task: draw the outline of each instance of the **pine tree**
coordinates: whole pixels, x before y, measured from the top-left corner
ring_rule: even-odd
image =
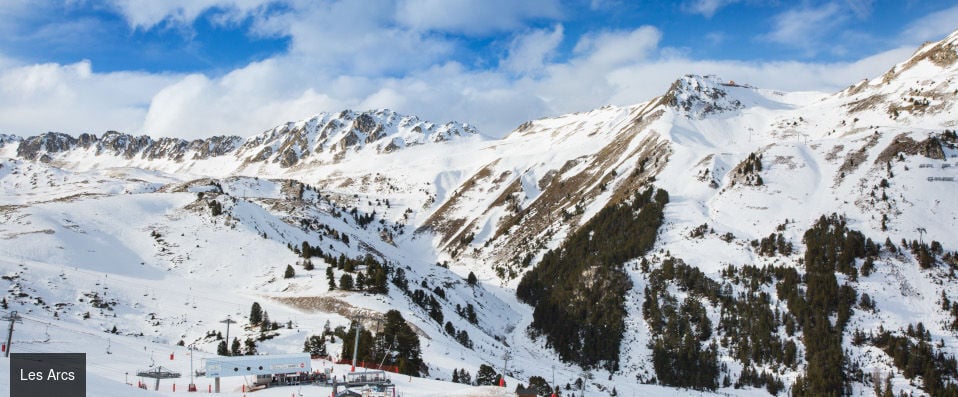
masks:
[[[326,356],[326,350],[325,337],[317,335],[313,335],[308,337],[304,343],[304,347],[303,352],[309,353],[321,356]]]
[[[882,397],[894,397],[894,395],[891,381],[892,377],[892,373],[889,373],[885,380],[885,388]]]
[[[386,340],[393,340],[396,344],[394,349],[395,357],[388,357],[386,361],[394,363],[394,365],[399,364],[401,373],[414,376],[419,376],[420,369],[423,365],[421,354],[421,347],[419,337],[406,322],[399,311],[395,310],[391,310],[386,313],[381,335]],[[395,356],[400,359],[397,363]],[[403,362],[406,366],[404,371],[403,367]]]
[[[213,200],[213,201],[208,202],[208,207],[209,207],[211,211],[211,215],[214,217],[218,216],[223,213],[222,212],[222,205],[217,201]]]
[[[552,392],[552,388],[546,381],[543,377],[537,376],[530,376],[528,384],[528,389],[535,390],[537,395],[542,396],[548,396]]]
[[[341,289],[346,290],[352,290],[353,288],[353,279],[351,275],[347,273],[341,276],[339,284]]]
[[[217,347],[217,355],[224,356],[229,356],[229,352],[227,348],[227,345],[226,341],[220,341],[220,342]]]
[[[287,267],[284,274],[284,278],[288,279],[291,278],[295,277],[295,272],[294,268],[290,265],[287,265]]]
[[[360,291],[364,290],[366,286],[366,278],[364,274],[364,273],[359,272],[356,276],[355,281],[355,288]]]
[[[335,290],[337,286],[336,287],[335,277],[334,275],[332,266],[328,266],[326,270],[326,274],[328,281],[329,286],[329,290]]]
[[[471,374],[464,368],[459,371],[459,377],[460,383],[465,384],[472,384],[472,381]]]
[[[304,258],[310,258],[313,256],[313,252],[312,248],[307,241],[303,241],[301,247],[301,256]]]
[[[233,356],[237,356],[241,355],[241,344],[238,338],[234,338],[231,348],[231,355]]]
[[[359,333],[359,337],[357,353],[357,361],[379,361],[371,354],[374,353],[372,347],[375,343],[375,338],[369,330],[362,328]],[[342,347],[340,353],[340,358],[346,360],[351,360],[353,357],[353,352],[356,335],[354,328],[356,324],[352,323],[349,331],[342,335]]]
[[[271,323],[267,312],[263,312],[262,320],[260,323],[260,331],[263,332],[270,330],[272,324]]]
[[[257,325],[262,321],[262,308],[258,302],[254,302],[251,307],[249,318],[250,324]]]
[[[495,370],[491,367],[485,364],[481,364],[477,373],[476,378],[476,386],[492,385],[496,385],[497,374]]]
[[[478,281],[476,275],[471,271],[470,271],[467,277],[467,281],[468,285],[472,286],[476,285]]]
[[[466,310],[466,317],[469,322],[473,324],[478,324],[477,316],[474,308],[472,304],[470,302],[466,307],[465,312]]]
[[[473,348],[473,344],[469,336],[467,331],[463,330],[459,330],[455,336],[457,341],[463,346],[467,348],[471,349]]]

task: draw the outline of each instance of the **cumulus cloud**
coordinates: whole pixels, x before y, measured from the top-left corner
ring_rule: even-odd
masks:
[[[279,2],[275,0],[165,0],[161,1],[149,0],[110,0],[109,2],[124,18],[132,28],[148,30],[164,23],[183,26],[191,25],[201,14],[211,9],[216,9],[220,11],[219,21],[224,22],[242,19],[269,4]]]
[[[910,41],[922,41],[937,40],[955,30],[958,19],[958,5],[950,8],[935,12],[910,23],[901,36],[904,39]]]
[[[250,87],[247,81],[230,78],[212,80],[202,75],[192,74],[160,90],[153,98],[141,130],[152,134],[192,138],[223,134],[228,135],[235,134],[248,135],[268,128],[285,121],[298,119],[322,109],[334,109],[343,107],[344,103],[308,88],[282,95],[257,87]]]
[[[129,72],[107,73],[94,73],[89,60],[73,64],[63,65],[50,63],[25,66],[4,67],[0,74],[0,131],[28,135],[52,131],[60,131],[74,133],[88,132],[101,133],[104,129],[137,130],[145,116],[152,96],[162,88],[176,80],[176,76]]]
[[[593,109],[606,104],[631,105],[664,93],[672,81],[684,74],[712,74],[770,89],[835,91],[863,78],[875,77],[914,51],[911,44],[853,62],[769,62],[696,59],[662,45],[663,33],[653,26],[588,32],[571,37],[559,21],[545,28],[524,27],[505,37],[497,63],[479,67],[451,60],[461,37],[437,32],[463,30],[465,17],[452,15],[448,21],[412,19],[402,13],[432,4],[425,2],[378,3],[379,8],[360,2],[287,2],[285,8],[260,13],[265,2],[221,3],[212,0],[201,3],[251,15],[253,34],[290,37],[291,46],[286,52],[216,75],[207,74],[101,73],[90,63],[25,65],[0,54],[0,132],[28,135],[54,130],[72,133],[101,132],[111,129],[162,136],[198,137],[216,134],[252,135],[283,122],[303,119],[319,112],[352,109],[388,108],[438,122],[457,120],[475,124],[487,135],[503,136],[525,120]],[[189,4],[170,2],[160,11],[129,11],[130,25],[145,29],[196,17],[204,12]],[[802,14],[784,15],[769,38],[793,44],[811,26],[821,26],[834,11],[822,7],[795,9],[810,12],[812,25],[797,24]],[[510,26],[526,26],[526,20],[562,13],[552,9],[524,11],[521,4],[504,19],[467,34],[481,34]],[[559,54],[563,43],[574,43],[572,50]]]
[[[656,48],[661,37],[660,30],[650,26],[643,26],[634,30],[628,31],[601,32],[596,34],[587,34],[578,41],[572,52],[580,56],[576,61],[581,61],[603,67],[609,67],[624,63],[642,61]]]
[[[314,68],[332,73],[345,73],[357,75],[396,75],[428,67],[449,55],[454,50],[454,43],[438,35],[434,36],[420,31],[398,27],[392,22],[396,11],[389,6],[370,7],[369,3],[352,1],[330,3],[308,9],[292,8],[287,12],[269,17],[263,26],[270,25],[275,34],[292,37],[291,55],[311,64]]]
[[[49,7],[48,5],[28,0],[7,0],[9,1],[0,2],[0,20],[6,23],[0,26],[1,31],[6,31],[13,22],[17,19],[28,18],[33,15],[38,11],[46,11]]]
[[[534,30],[526,34],[515,37],[510,45],[507,57],[500,62],[500,67],[515,73],[536,73],[542,70],[544,66],[554,54],[556,49],[563,39],[563,27],[560,23],[550,31],[546,29]]]
[[[846,18],[840,6],[835,3],[828,3],[818,6],[802,6],[788,10],[779,14],[774,17],[774,29],[763,36],[763,38],[772,42],[786,45],[804,50],[808,56],[812,56],[822,51],[824,45],[823,40],[831,32]]]
[[[146,30],[166,24],[188,26],[203,14],[213,9],[216,13],[215,21],[234,22],[251,16],[264,17],[271,15],[270,7],[295,11],[287,14],[309,17],[314,17],[341,9],[350,8],[372,14],[388,13],[396,23],[411,30],[424,32],[435,31],[481,35],[524,27],[527,21],[541,19],[555,19],[561,16],[561,6],[559,0],[529,0],[523,1],[501,0],[399,0],[378,2],[289,0],[109,0],[109,4],[118,11],[132,28]],[[344,24],[363,22],[365,18],[339,20],[327,17],[326,21]],[[27,8],[25,0],[14,0],[22,8]]]
[[[415,30],[455,32],[476,35],[488,34],[492,32],[512,30],[523,27],[526,21],[538,19],[554,19],[561,16],[561,6],[557,0],[526,0],[522,1],[506,0],[401,0],[398,5],[396,19],[402,24]]]
[[[682,7],[684,11],[695,14],[700,14],[710,19],[719,9],[731,4],[739,2],[741,0],[695,0],[683,3]]]
[[[0,95],[0,118],[6,131],[24,134],[40,133],[36,126],[73,133],[98,132],[111,129],[162,136],[199,137],[217,134],[251,135],[286,121],[298,120],[322,111],[335,112],[344,109],[389,108],[439,122],[458,120],[475,124],[487,135],[503,136],[525,120],[596,108],[605,104],[630,105],[661,95],[675,78],[687,73],[714,74],[768,88],[835,90],[861,78],[876,76],[911,52],[911,47],[885,53],[853,63],[813,64],[798,62],[766,63],[696,60],[683,57],[656,56],[658,31],[646,26],[633,31],[601,33],[582,39],[573,59],[543,63],[539,74],[517,78],[508,70],[474,70],[450,61],[395,77],[372,77],[317,73],[305,66],[310,63],[294,56],[278,57],[248,65],[217,78],[200,74],[156,76],[150,74],[93,72],[88,62],[71,65],[40,65],[17,68],[3,73]]]

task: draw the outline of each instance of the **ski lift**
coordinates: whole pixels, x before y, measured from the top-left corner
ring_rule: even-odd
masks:
[[[108,345],[106,349],[106,353],[109,355],[112,354],[111,348],[112,344],[110,339],[108,339]]]
[[[384,355],[379,366],[381,370],[383,365],[386,359],[389,355],[389,353],[391,353],[394,351],[398,344],[398,335],[394,335],[394,339],[392,343],[388,349],[388,351],[384,352]]]

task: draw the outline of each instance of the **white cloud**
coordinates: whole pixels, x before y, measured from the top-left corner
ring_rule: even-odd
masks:
[[[685,73],[714,74],[766,88],[836,90],[862,78],[877,76],[890,66],[908,56],[912,47],[891,51],[852,63],[819,64],[796,62],[763,63],[695,60],[657,48],[660,33],[649,26],[630,31],[600,33],[581,39],[573,59],[544,62],[538,73],[517,78],[508,70],[473,70],[451,61],[412,71],[399,77],[345,75],[312,68],[313,62],[298,55],[280,56],[251,64],[220,77],[199,75],[157,75],[130,73],[96,73],[88,62],[69,65],[46,64],[4,70],[0,75],[0,131],[28,135],[53,130],[72,133],[101,132],[111,129],[162,136],[199,137],[217,134],[251,135],[286,121],[300,120],[322,111],[337,112],[346,108],[364,109],[385,107],[439,122],[458,120],[476,124],[486,135],[501,136],[529,119],[595,108],[606,104],[629,105],[661,95],[672,81]]]
[[[184,26],[190,25],[202,14],[213,7],[222,11],[219,21],[241,19],[250,14],[254,13],[267,4],[280,2],[276,0],[164,0],[160,1],[152,0],[110,0],[112,6],[116,8],[125,19],[131,28],[148,30],[165,23]]]
[[[564,28],[560,23],[554,27],[551,32],[545,29],[534,30],[526,34],[515,37],[510,45],[507,57],[500,62],[500,66],[507,71],[518,73],[536,73],[542,70],[544,66],[554,55],[556,49],[562,41]]]
[[[415,30],[424,31],[437,31],[461,33],[472,35],[480,35],[523,27],[526,21],[538,19],[558,19],[561,15],[561,6],[557,0],[525,0],[521,1],[507,0],[399,0],[396,19],[402,24]]]
[[[247,135],[264,130],[285,121],[301,119],[320,110],[342,108],[344,104],[310,88],[283,95],[273,92],[263,92],[262,87],[256,92],[250,92],[247,82],[227,79],[211,80],[201,75],[190,75],[160,91],[153,99],[146,115],[142,130],[155,135],[168,135],[192,138],[223,134],[234,134]]]
[[[596,34],[587,34],[578,41],[573,51],[581,57],[576,61],[583,61],[603,67],[609,67],[624,63],[641,61],[650,55],[657,47],[661,34],[659,30],[650,26],[643,26],[634,30],[628,31],[621,31],[603,32]]]
[[[609,72],[609,83],[616,87],[611,96],[610,104],[635,103],[663,93],[673,79],[687,73],[704,74],[715,74],[724,79],[747,83],[757,87],[790,91],[810,90],[828,92],[836,91],[862,79],[877,77],[893,65],[909,56],[914,48],[905,47],[887,51],[853,62],[819,63],[809,63],[792,61],[784,62],[759,62],[692,60],[684,58],[663,59],[656,62],[637,64]]]
[[[939,40],[954,31],[958,25],[958,6],[954,6],[949,8],[933,13],[910,23],[901,36],[907,42]]]
[[[818,6],[804,6],[787,10],[774,17],[774,29],[762,37],[769,41],[802,49],[810,56],[823,51],[823,39],[846,19],[841,7],[835,3],[828,3]]]
[[[25,135],[30,135],[51,131],[60,131],[74,133],[90,132],[99,133],[109,129],[135,131],[142,122],[152,96],[163,87],[175,80],[174,76],[131,72],[97,73],[92,70],[90,62],[84,61],[68,65],[50,64],[4,67],[0,72],[0,131]]]
[[[0,20],[6,23],[3,25],[8,25],[18,19],[28,17],[36,12],[38,8],[42,11],[45,11],[48,5],[28,0],[9,0],[0,2]],[[0,29],[4,28],[0,25]]]
[[[664,93],[671,82],[685,73],[713,74],[767,88],[789,90],[837,90],[865,77],[874,77],[911,54],[911,44],[854,62],[825,63],[807,62],[755,62],[691,59],[689,54],[660,45],[662,34],[656,27],[645,26],[630,30],[590,32],[576,37],[573,52],[559,56],[557,52],[568,33],[563,25],[527,30],[505,43],[498,63],[485,69],[449,60],[458,43],[435,29],[460,29],[453,19],[442,24],[426,20],[401,22],[396,15],[401,7],[424,6],[429,3],[401,3],[398,8],[384,2],[380,8],[361,2],[307,3],[303,0],[277,12],[261,13],[249,2],[255,34],[291,37],[289,51],[230,71],[220,76],[197,74],[99,73],[91,63],[23,65],[0,55],[0,132],[30,135],[53,129],[71,133],[117,130],[161,136],[197,137],[218,134],[250,135],[284,122],[302,119],[322,111],[337,112],[343,109],[389,108],[439,122],[458,120],[475,124],[487,135],[501,136],[528,119],[592,109],[606,104],[631,105]],[[794,44],[812,26],[829,26],[825,17],[835,11],[823,8],[802,8],[777,20],[775,39]],[[131,24],[143,28],[176,20],[168,11],[131,17]],[[512,12],[519,24],[537,14]],[[178,11],[185,20],[196,11]],[[803,15],[811,19],[812,24],[796,21]],[[472,33],[488,31],[499,27],[487,26]]]
[[[275,0],[176,0],[164,1],[142,0],[112,0],[114,6],[132,28],[148,30],[158,27],[170,27],[188,29],[199,16],[213,10],[212,20],[228,23],[251,18],[252,24],[249,33],[254,36],[273,37],[287,37],[292,41],[287,56],[296,57],[308,67],[332,73],[347,73],[365,75],[395,75],[426,67],[447,56],[453,51],[453,43],[441,36],[397,24],[397,6],[394,1],[375,2],[347,1]],[[516,23],[524,16],[522,7],[514,7],[518,9],[512,20]],[[487,10],[488,4],[476,2],[475,8]],[[444,2],[439,11],[449,8],[450,4]],[[419,3],[409,3],[418,7],[425,6]],[[475,19],[468,21],[478,26]]]
[[[710,19],[719,9],[731,4],[739,2],[741,0],[695,0],[683,3],[682,8],[684,11],[695,14],[700,14]]]
[[[873,7],[874,0],[845,0],[845,2],[849,8],[858,18],[863,19],[869,17],[871,14]]]
[[[392,26],[393,9],[386,7],[370,7],[366,2],[344,2],[332,4],[309,14],[295,11],[276,17],[288,30],[288,35],[293,38],[291,51],[294,55],[308,58],[319,66],[325,68],[333,68],[336,72],[363,75],[396,75],[427,67],[448,56],[454,50],[453,43],[442,37],[429,35],[418,31]]]
[[[704,37],[707,42],[714,46],[716,46],[722,43],[727,39],[727,35],[722,32],[708,32]]]
[[[562,16],[562,6],[558,0],[394,0],[375,2],[331,0],[148,0],[110,0],[110,4],[120,13],[132,28],[148,30],[166,24],[177,26],[189,26],[202,14],[212,9],[217,11],[212,20],[224,23],[234,22],[250,16],[265,17],[267,6],[280,5],[291,10],[290,14],[309,17],[314,17],[325,11],[340,9],[360,10],[372,14],[388,13],[391,19],[403,28],[420,32],[434,31],[480,35],[522,28],[530,20],[553,20]],[[356,19],[336,20],[330,18],[326,20],[343,24],[368,20],[364,14],[354,14]],[[16,0],[21,8],[26,8],[25,0]],[[272,28],[283,30],[277,25]]]
[[[623,0],[590,0],[589,5],[589,9],[595,11],[593,10],[598,10],[609,9],[620,6]]]
[[[64,12],[55,3],[49,2],[25,0],[8,0],[0,2],[0,37],[9,42],[22,42],[30,39],[45,42],[66,42],[71,35],[73,39],[82,38],[82,33],[85,29],[98,28],[87,18],[80,18],[68,20],[58,20],[55,25],[49,21]]]
[[[346,82],[347,90],[338,89],[336,81],[309,77],[308,73],[291,59],[271,59],[266,61],[251,64],[214,80],[198,73],[186,76],[160,90],[152,99],[140,130],[153,134],[192,137],[226,134],[248,135],[271,127],[282,122],[300,119],[324,110],[334,111],[357,104],[354,93],[360,85]]]

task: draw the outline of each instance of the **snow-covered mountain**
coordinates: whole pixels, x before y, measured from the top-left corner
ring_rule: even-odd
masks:
[[[471,125],[453,122],[440,125],[424,121],[414,116],[405,116],[384,109],[375,111],[357,112],[346,110],[336,114],[323,113],[302,121],[286,123],[244,140],[236,136],[219,136],[191,141],[175,138],[154,138],[110,131],[99,137],[93,134],[82,134],[76,138],[65,134],[52,132],[24,139],[3,135],[0,140],[5,143],[18,143],[16,157],[74,169],[89,167],[107,167],[119,164],[149,168],[162,168],[179,171],[195,162],[207,160],[218,164],[221,172],[235,173],[240,169],[248,169],[252,172],[268,172],[275,173],[295,166],[318,165],[343,161],[352,153],[388,153],[408,147],[480,136],[478,131]]]
[[[282,326],[258,344],[259,353],[301,352],[305,338],[363,313],[370,328],[387,310],[397,309],[420,336],[428,377],[448,382],[455,368],[475,374],[482,363],[504,371],[510,387],[538,375],[561,386],[585,383],[587,395],[627,394],[690,395],[673,377],[711,361],[716,372],[702,394],[762,395],[814,389],[820,346],[810,334],[838,338],[841,391],[862,396],[887,387],[917,395],[958,379],[945,358],[958,354],[958,310],[954,310],[958,214],[956,174],[958,167],[958,32],[924,47],[877,79],[864,80],[838,93],[778,92],[710,76],[681,76],[664,95],[629,107],[613,107],[525,122],[503,139],[489,139],[465,123],[437,124],[385,110],[326,114],[275,127],[249,138],[219,137],[190,141],[109,132],[100,136],[50,133],[28,138],[0,135],[0,271],[7,289],[3,310],[18,310],[26,318],[18,328],[13,351],[86,351],[94,375],[115,380],[174,351],[181,357],[161,364],[187,371],[185,344],[196,343],[204,358],[215,354],[220,321],[230,314],[242,324],[231,332],[255,339],[262,333],[243,320],[255,300]],[[516,297],[525,279],[545,273],[535,288],[558,297],[560,287],[572,291],[564,314],[590,295],[611,299],[617,306],[596,325],[586,304],[581,330],[620,328],[614,354],[589,361],[592,352],[554,345],[560,330],[541,323],[547,304]],[[562,262],[607,241],[634,241],[627,219],[608,215],[628,204],[643,213],[641,194],[650,186],[668,193],[660,222],[634,226],[653,228],[654,246],[619,259],[617,249],[602,248],[578,266]],[[392,269],[386,294],[330,289],[326,268],[338,284],[347,273],[339,259],[367,257]],[[827,272],[849,300],[816,306],[818,229],[852,242],[832,252],[844,261]],[[494,389],[452,391],[447,383],[408,378],[401,385],[404,395],[496,393]],[[909,346],[942,354],[941,367],[909,368]],[[674,361],[693,340],[699,354],[688,362]],[[823,310],[829,326],[815,329],[815,307]],[[318,249],[306,270],[303,243]],[[124,391],[124,385],[103,379],[104,387]],[[343,340],[326,344],[337,357]],[[587,342],[597,337],[582,330],[577,339]],[[621,283],[604,284],[604,270]],[[780,357],[758,346],[792,354]],[[288,264],[296,276],[283,278]]]

